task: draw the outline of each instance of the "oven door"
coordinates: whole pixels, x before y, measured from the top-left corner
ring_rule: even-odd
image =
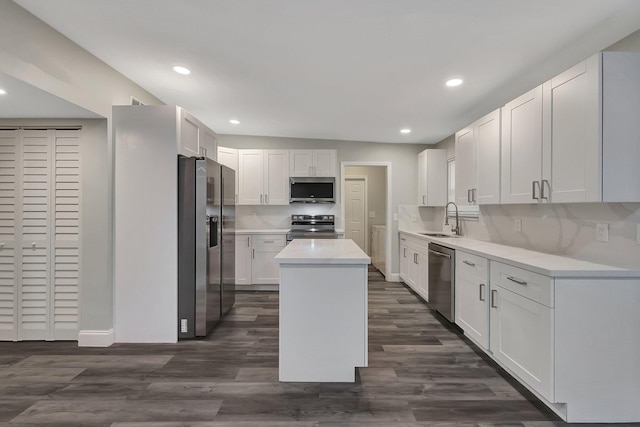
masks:
[[[286,236],[286,244],[289,244],[292,240],[297,239],[338,239],[338,234],[334,231],[313,231],[315,232],[307,231],[289,231]]]

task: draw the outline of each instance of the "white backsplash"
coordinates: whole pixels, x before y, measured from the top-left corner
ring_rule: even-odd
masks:
[[[640,223],[640,203],[588,203],[582,204],[512,205],[500,205],[480,206],[480,220],[462,220],[462,235],[471,238],[594,262],[628,268],[640,269],[640,246],[636,242],[638,227]],[[399,228],[411,231],[431,230],[435,231],[448,230],[443,228],[444,216],[444,208],[428,208],[413,206],[400,206],[398,210]],[[596,225],[599,223],[609,224],[609,242],[596,241]],[[522,220],[522,231],[515,231],[515,219]],[[416,221],[412,221],[412,215],[416,215]]]
[[[290,229],[291,224],[290,217],[294,214],[306,214],[310,215],[327,214],[335,215],[336,219],[336,228],[343,228],[340,216],[341,212],[340,204],[297,204],[273,206],[255,205],[257,206],[236,205],[236,229]]]

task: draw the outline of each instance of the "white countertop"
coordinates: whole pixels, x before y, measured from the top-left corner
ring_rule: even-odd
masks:
[[[475,254],[493,260],[549,276],[560,277],[602,277],[640,277],[640,271],[593,263],[585,261],[533,251],[515,247],[461,237],[444,238],[425,236],[419,233],[428,233],[432,231],[413,232],[400,230],[398,232],[429,242],[433,242],[450,248]]]
[[[291,230],[289,229],[236,229],[234,233],[244,235],[249,234],[285,234]],[[336,229],[335,231],[339,234],[344,234],[344,229]]]
[[[274,257],[275,262],[281,264],[370,264],[371,260],[352,239],[298,239],[293,241],[283,249],[279,254]]]

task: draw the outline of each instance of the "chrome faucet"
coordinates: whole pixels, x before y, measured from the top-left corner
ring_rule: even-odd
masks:
[[[453,202],[448,202],[446,206],[445,207],[445,220],[444,225],[449,225],[448,205],[452,203],[455,208],[455,212],[456,226],[451,228],[451,230],[454,234],[459,236],[462,234],[459,222],[458,208],[456,204]]]

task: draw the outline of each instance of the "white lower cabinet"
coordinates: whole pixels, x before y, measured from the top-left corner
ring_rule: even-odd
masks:
[[[497,262],[491,262],[490,324],[490,349],[496,359],[507,367],[523,381],[546,399],[553,403],[553,288],[553,278]]]
[[[235,250],[235,257],[236,285],[250,285],[251,283],[252,252],[251,243],[251,235],[236,235]]]
[[[400,275],[401,279],[423,298],[428,302],[428,242],[410,237],[402,233],[400,235]]]
[[[254,234],[250,235],[236,235],[236,285],[262,285],[266,284],[270,285],[279,283],[279,266],[273,259],[285,246],[285,235],[279,234]]]
[[[458,250],[456,254],[455,287],[455,323],[464,331],[465,335],[486,351],[489,347],[489,305],[488,301],[489,289],[489,261],[485,258]]]

